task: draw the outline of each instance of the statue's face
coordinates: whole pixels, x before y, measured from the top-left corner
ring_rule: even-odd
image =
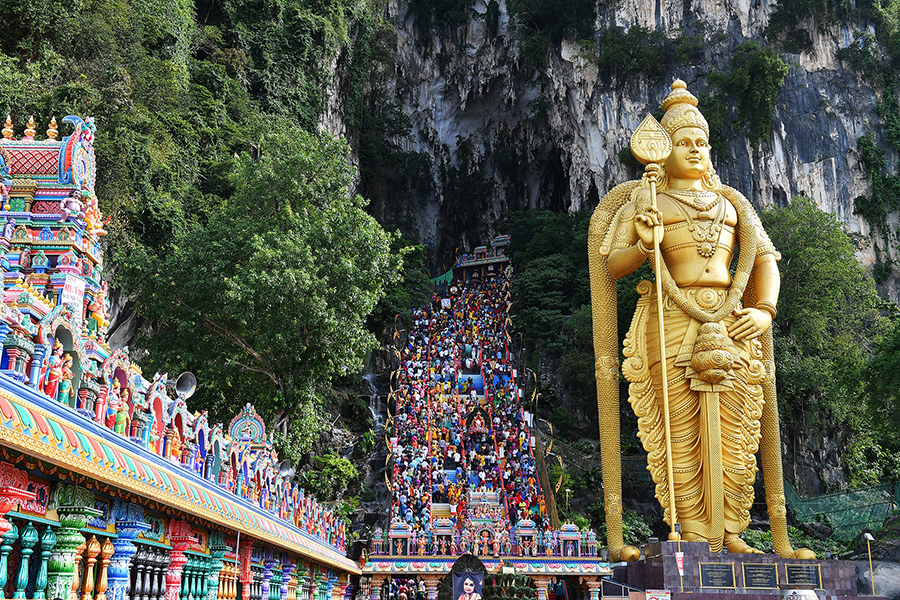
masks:
[[[673,136],[673,149],[665,163],[666,173],[671,177],[681,179],[701,179],[710,167],[710,148],[707,135],[703,130],[697,127],[684,127],[676,130]]]

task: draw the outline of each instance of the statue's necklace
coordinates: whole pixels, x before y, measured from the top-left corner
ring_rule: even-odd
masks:
[[[710,191],[702,190],[666,190],[666,193],[681,202],[701,212],[705,212],[716,206],[720,200],[719,194]]]
[[[682,199],[668,191],[677,200],[676,205],[688,221],[688,228],[697,244],[697,251],[704,258],[709,259],[715,254],[722,229],[722,224],[726,213],[725,204],[719,202],[719,195],[709,192],[715,196],[715,201],[704,203],[706,208],[702,209],[696,205],[687,202],[683,202],[699,211],[696,222],[681,204]],[[720,207],[715,217],[711,217],[707,210],[716,206]]]

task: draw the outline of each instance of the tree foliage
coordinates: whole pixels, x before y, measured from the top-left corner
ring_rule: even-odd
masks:
[[[588,214],[571,215],[542,210],[513,212],[507,215],[504,226],[511,234],[510,252],[516,272],[514,291],[518,300],[514,321],[516,329],[526,335],[529,346],[540,345],[547,351],[558,354],[566,345],[562,324],[580,307],[590,302],[587,257],[587,234]]]
[[[323,425],[323,404],[333,399],[328,377],[357,369],[373,337],[364,331],[365,318],[399,260],[387,252],[388,237],[363,213],[363,202],[346,194],[351,178],[345,145],[303,133],[317,128],[334,78],[331,67],[362,23],[381,23],[367,0],[272,0],[247,2],[235,0],[90,0],[78,3],[63,0],[5,1],[0,19],[7,34],[0,39],[0,111],[11,114],[20,134],[29,115],[34,115],[41,130],[52,116],[93,115],[97,120],[98,193],[104,212],[112,217],[106,274],[119,294],[131,296],[151,325],[137,344],[153,352],[142,362],[145,371],[194,369],[202,384],[192,403],[225,420],[244,402],[254,402],[265,417],[280,416],[282,448],[296,456],[308,450],[311,438]],[[384,62],[384,28],[371,28],[360,52]],[[299,132],[294,136],[266,137],[268,131]],[[366,79],[354,82],[361,91]],[[286,423],[291,410],[296,422]]]
[[[612,27],[602,32],[596,43],[597,65],[601,73],[614,79],[621,86],[628,83],[637,84],[639,76],[649,81],[657,80],[676,64],[688,63],[702,55],[701,39],[689,36],[667,37],[665,31],[635,25],[626,30],[620,27]]]
[[[328,137],[300,132],[271,134],[263,140],[255,157],[246,152],[237,158],[237,172],[230,178],[236,193],[216,207],[206,223],[189,223],[177,232],[165,252],[152,253],[145,246],[133,245],[123,260],[123,279],[133,292],[138,312],[155,325],[153,335],[140,338],[140,344],[152,350],[145,365],[156,370],[181,365],[196,372],[201,383],[196,405],[210,407],[252,401],[276,420],[275,427],[287,433],[292,410],[325,399],[331,378],[360,370],[364,354],[375,344],[374,336],[366,329],[365,320],[399,267],[399,258],[390,252],[391,237],[364,210],[365,200],[349,193],[355,172],[346,160],[347,144]]]
[[[317,499],[328,501],[337,499],[342,491],[346,489],[348,484],[358,476],[358,471],[350,460],[340,457],[333,450],[322,456],[315,456],[313,462],[313,468],[300,474],[300,481],[303,488],[310,491]]]
[[[770,209],[762,213],[763,224],[782,256],[779,266],[782,280],[777,317],[774,322],[779,408],[782,420],[795,430],[801,427],[814,427],[826,430],[845,427],[858,431],[866,422],[868,406],[863,387],[863,375],[874,343],[888,325],[880,311],[885,307],[877,296],[874,281],[856,259],[850,239],[834,216],[820,210],[808,199],[795,198],[788,207]]]
[[[745,124],[750,142],[755,145],[760,141],[768,138],[778,94],[789,71],[788,65],[784,63],[775,51],[755,41],[747,41],[738,46],[732,56],[731,69],[725,81],[725,88],[737,99],[739,112],[739,122]]]
[[[560,44],[563,39],[587,40],[592,36],[597,13],[596,3],[591,0],[508,0],[507,5],[519,43],[522,60],[522,72],[529,77],[533,76],[537,70],[546,67],[550,47]]]

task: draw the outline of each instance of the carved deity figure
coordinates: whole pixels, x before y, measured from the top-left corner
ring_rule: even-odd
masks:
[[[115,416],[114,431],[119,434],[124,435],[128,427],[129,413],[129,409],[128,402],[130,398],[130,390],[126,387],[121,393],[118,409]]]
[[[757,552],[739,537],[749,523],[757,467],[755,453],[761,447],[773,544],[782,557],[810,557],[810,550],[793,551],[787,538],[771,333],[781,283],[776,262],[781,258],[766,234],[752,205],[744,196],[720,182],[710,161],[709,126],[683,81],[677,80],[662,105],[665,115],[657,126],[654,149],[671,140],[671,151],[661,164],[649,164],[644,178],[617,186],[602,199],[591,220],[589,240],[597,383],[610,550],[614,559],[635,560],[634,548],[623,546],[621,534],[621,465],[619,461],[618,385],[615,281],[634,272],[647,261],[654,266],[655,239],[659,239],[660,267],[666,381],[662,381],[662,353],[655,287],[646,281],[637,286],[640,297],[624,347],[623,375],[629,382],[629,401],[638,419],[639,435],[648,454],[648,464],[667,523],[671,524],[670,497],[674,497],[676,518],[686,541],[708,541],[712,551]],[[668,413],[664,410],[663,386],[668,388]],[[733,277],[730,271],[738,244],[740,248]],[[656,182],[656,208],[652,204],[651,182]]]
[[[59,383],[57,400],[63,404],[69,404],[69,397],[72,392],[72,381],[74,377],[74,373],[72,369],[74,363],[72,356],[67,353],[63,355],[63,365]]]
[[[121,385],[117,377],[113,377],[112,384],[108,394],[104,424],[107,428],[112,429],[114,428],[118,411],[121,403]]]
[[[63,372],[63,345],[57,340],[54,345],[52,354],[46,361],[46,380],[42,388],[45,394],[52,399],[55,397]]]

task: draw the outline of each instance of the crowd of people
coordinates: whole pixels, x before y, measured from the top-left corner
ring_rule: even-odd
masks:
[[[483,513],[483,506],[472,512],[472,498],[492,502],[507,531],[525,517],[540,525],[546,521],[546,508],[538,482],[530,434],[523,412],[514,368],[508,351],[506,327],[510,281],[504,274],[485,281],[455,282],[445,296],[434,296],[430,305],[413,311],[413,326],[401,356],[392,443],[392,523],[403,523],[417,539],[432,542],[432,504],[449,505],[449,517],[459,532],[465,529],[469,518]]]

